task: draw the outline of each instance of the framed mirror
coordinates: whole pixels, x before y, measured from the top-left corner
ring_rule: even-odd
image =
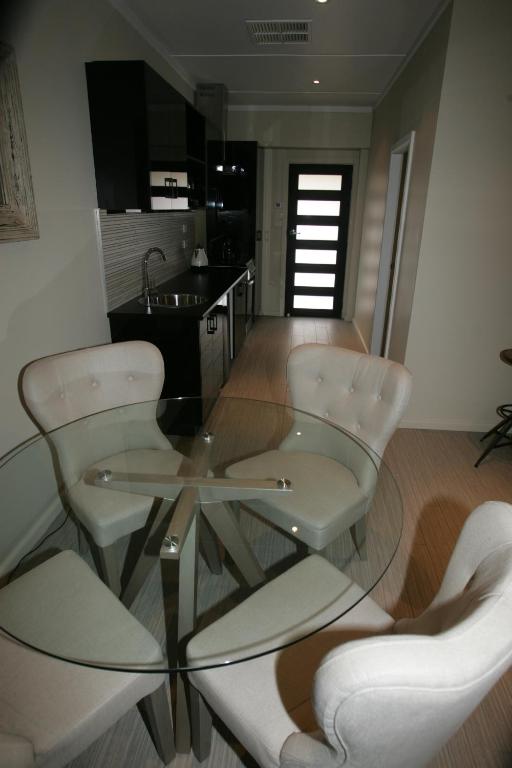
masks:
[[[39,234],[32,183],[21,97],[14,52],[10,46],[0,43],[0,242],[39,238]]]

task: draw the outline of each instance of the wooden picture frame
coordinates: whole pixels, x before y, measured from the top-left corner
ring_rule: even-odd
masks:
[[[0,43],[0,242],[34,239],[39,237],[38,225],[33,190],[20,89],[14,52],[10,46]]]

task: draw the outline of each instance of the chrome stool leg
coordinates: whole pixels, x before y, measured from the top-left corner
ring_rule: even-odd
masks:
[[[512,438],[509,434],[512,430],[512,404],[507,404],[499,406],[496,410],[499,416],[503,419],[484,435],[482,436],[481,441],[482,441],[493,435],[493,437],[483,452],[473,466],[478,467],[483,460],[490,452],[496,448],[504,447],[508,445],[512,445]]]

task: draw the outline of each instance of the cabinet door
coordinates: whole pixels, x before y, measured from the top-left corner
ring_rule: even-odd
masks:
[[[188,103],[186,105],[186,149],[188,157],[200,161],[204,163],[206,159],[205,121],[204,117]]]
[[[170,161],[174,163],[186,163],[186,102],[183,96],[173,89],[172,86],[146,65],[145,70],[146,100],[149,149],[149,159],[153,170],[157,170]]]
[[[99,208],[121,211],[132,208],[150,210],[147,146],[147,129],[145,105],[143,62],[90,62],[86,64],[86,72],[98,202]]]
[[[201,372],[201,382],[203,402],[203,414],[205,419],[224,384],[224,331],[225,325],[218,313],[212,312],[200,322],[199,342],[200,346]]]

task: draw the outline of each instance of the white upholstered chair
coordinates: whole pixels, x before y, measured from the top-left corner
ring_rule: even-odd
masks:
[[[299,430],[293,426],[279,448],[238,462],[227,469],[226,474],[234,478],[252,478],[285,477],[290,480],[297,493],[273,502],[250,502],[249,507],[286,530],[294,529],[296,537],[317,551],[321,551],[344,530],[350,528],[358,547],[364,543],[364,519],[377,479],[377,463],[405,411],[411,391],[411,375],[404,366],[386,359],[326,344],[304,344],[293,349],[288,357],[287,378],[293,407],[323,418],[343,428],[371,448],[375,455],[370,459],[358,444],[339,435],[339,445],[326,446],[327,438],[333,440],[333,432],[321,429],[318,424],[301,420]]]
[[[395,621],[367,596],[341,619],[307,639],[275,653],[238,664],[192,673],[191,681],[262,768],[419,768],[426,766],[512,663],[512,505],[501,502],[486,502],[468,517],[453,553],[440,590],[428,609],[419,618]],[[283,621],[279,606],[287,605],[287,616],[305,611],[305,594],[309,595],[311,615],[315,608],[313,583],[318,591],[317,604],[324,604],[325,591],[333,588],[337,579],[342,593],[346,578],[321,557],[314,554],[268,584],[231,612],[196,636],[187,646],[190,659],[207,658],[210,647],[222,647],[222,635],[229,632],[225,647],[234,647],[233,631],[256,636],[261,622],[260,604],[278,606],[275,615],[276,633]],[[205,753],[207,739],[195,738]],[[292,636],[281,627],[283,641]],[[203,712],[203,725],[209,719]]]
[[[163,762],[168,764],[174,756],[172,720],[165,687],[166,675],[160,672],[132,673],[103,670],[59,660],[33,650],[0,632],[0,768],[60,768],[82,752],[136,704],[143,710],[155,745]],[[82,659],[136,663],[162,669],[162,652],[156,641],[75,553],[64,551],[41,564],[0,590],[0,625],[27,641],[32,637],[34,646]]]
[[[176,474],[183,458],[171,445],[157,425],[155,400],[160,397],[164,379],[164,368],[161,353],[154,345],[143,341],[130,341],[82,349],[46,357],[30,363],[22,373],[22,389],[26,407],[41,430],[47,433],[69,423],[66,429],[50,434],[49,438],[57,453],[59,468],[67,490],[66,495],[73,512],[90,534],[95,545],[100,575],[117,595],[120,591],[120,570],[115,544],[117,540],[144,527],[154,501],[145,496],[99,488],[83,483],[83,473],[90,468],[107,466],[114,471]],[[124,422],[122,412],[107,410],[143,402],[139,409],[128,408]],[[104,411],[103,417],[94,416],[88,427],[83,418]]]

